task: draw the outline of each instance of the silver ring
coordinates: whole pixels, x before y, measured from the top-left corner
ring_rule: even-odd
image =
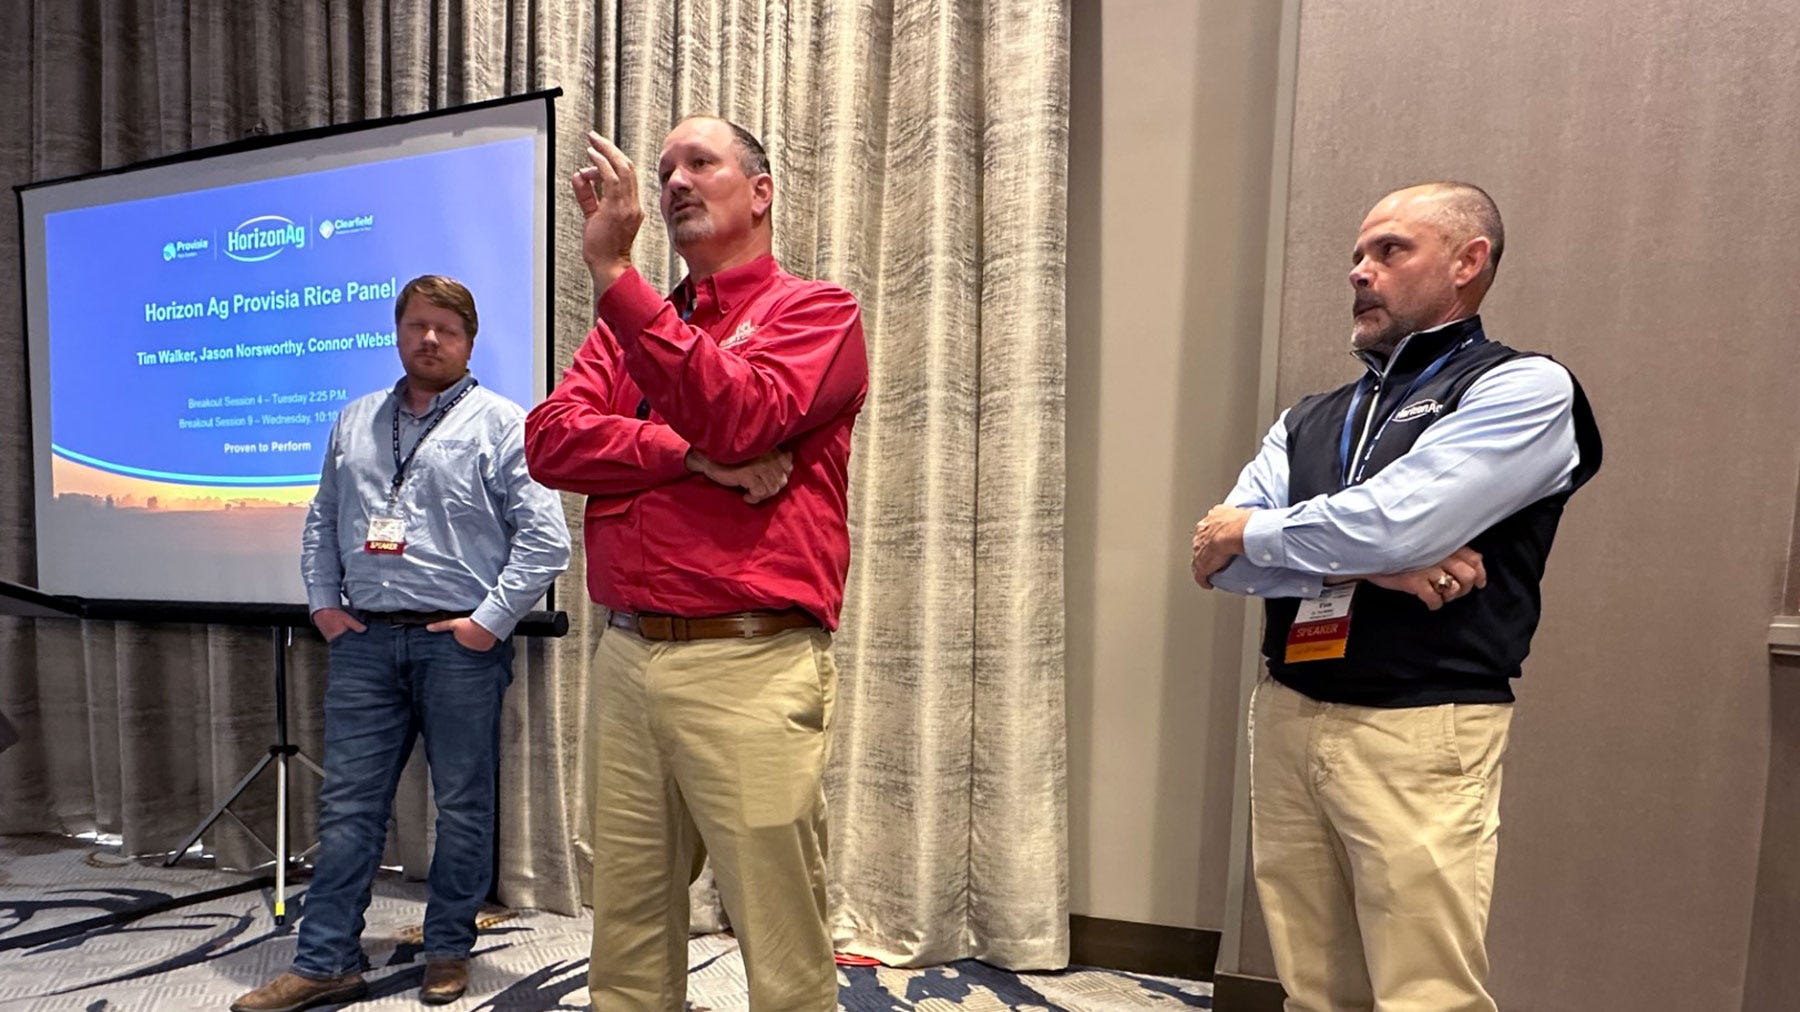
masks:
[[[1456,578],[1446,572],[1442,574],[1433,581],[1434,588],[1441,594],[1447,594],[1456,586],[1458,582]]]

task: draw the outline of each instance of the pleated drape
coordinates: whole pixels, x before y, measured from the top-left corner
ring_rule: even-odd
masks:
[[[686,113],[733,118],[763,138],[774,164],[776,253],[791,272],[840,282],[860,297],[870,344],[871,390],[852,453],[853,562],[837,649],[843,678],[827,791],[832,807],[832,900],[839,945],[908,965],[972,955],[1017,968],[1060,966],[1068,954],[1062,566],[1065,209],[1068,93],[1067,0],[761,0],[276,3],[39,0],[0,12],[1,170],[14,183],[90,171],[252,135],[407,113],[558,85],[557,357],[565,365],[589,324],[591,300],[574,213],[559,181],[580,164],[583,131],[598,128],[642,166],[653,166],[663,133]],[[269,634],[242,629],[0,619],[0,705],[26,736],[0,759],[0,831],[121,832],[131,853],[172,847],[269,745],[273,718]],[[586,670],[598,627],[578,558],[560,585],[572,632],[522,649],[504,724],[501,897],[511,904],[577,912],[587,879]],[[31,472],[18,292],[0,285],[0,577],[32,583]],[[318,755],[325,654],[315,636],[298,634],[289,658],[293,738]],[[415,861],[429,843],[423,780],[414,771],[396,808],[396,850]],[[641,234],[636,258],[656,285],[671,285],[680,272],[654,219]],[[225,863],[248,866],[264,858],[229,821],[207,840]],[[317,785],[304,773],[295,778],[295,828],[302,845],[310,841]],[[253,790],[236,811],[265,834],[273,824],[272,790]],[[17,248],[0,245],[0,276],[18,276]],[[0,208],[0,234],[17,235],[16,204]],[[566,506],[578,542],[581,503]]]

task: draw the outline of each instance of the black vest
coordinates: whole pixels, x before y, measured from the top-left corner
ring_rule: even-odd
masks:
[[[1283,661],[1287,637],[1301,602],[1293,598],[1267,600],[1263,652],[1275,679],[1320,701],[1384,707],[1424,706],[1450,702],[1508,702],[1514,699],[1509,680],[1519,676],[1541,613],[1540,583],[1564,505],[1599,469],[1602,455],[1599,431],[1582,388],[1575,382],[1573,411],[1579,457],[1570,490],[1535,501],[1476,536],[1469,544],[1483,556],[1489,584],[1433,612],[1415,597],[1362,582],[1354,592],[1346,657],[1289,664]],[[1491,367],[1527,354],[1484,339],[1479,316],[1414,336],[1405,342],[1378,387],[1361,477],[1364,481],[1407,452],[1426,427],[1457,409],[1466,390]],[[1341,438],[1360,381],[1301,400],[1287,415],[1290,504],[1345,489]],[[1351,433],[1352,457],[1369,413],[1366,399],[1357,407]],[[1434,374],[1424,375],[1447,352],[1451,353]]]

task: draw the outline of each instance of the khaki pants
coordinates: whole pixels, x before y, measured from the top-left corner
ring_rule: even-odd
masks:
[[[595,650],[594,671],[597,682],[591,725],[596,735],[593,902],[595,917],[589,983],[592,1007],[600,1012],[682,1012],[686,995],[689,885],[708,854],[746,965],[752,1009],[758,1012],[823,1012],[837,1009],[837,976],[826,921],[826,817],[822,780],[836,679],[828,632],[797,630],[751,639],[659,643],[608,627]]]
[[[1501,769],[1512,711],[1511,704],[1461,704],[1391,709],[1320,703],[1265,676],[1253,696],[1250,726],[1254,871],[1280,981],[1289,995],[1286,1012],[1493,1012],[1497,1007],[1484,988],[1488,969],[1485,940],[1496,856]]]

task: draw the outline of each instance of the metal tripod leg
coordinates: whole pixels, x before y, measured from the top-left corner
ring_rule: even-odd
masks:
[[[219,802],[209,815],[197,826],[183,842],[164,862],[166,867],[172,867],[229,808],[273,759],[276,752],[272,749],[259,759],[225,799]],[[251,836],[267,850],[269,845],[253,832],[247,829]]]
[[[286,667],[286,648],[291,644],[292,630],[284,627],[272,628],[274,685],[276,708],[276,741],[232,790],[165,861],[165,866],[173,866],[223,814],[231,814],[240,825],[244,825],[229,809],[265,768],[273,762],[277,770],[276,798],[277,806],[276,840],[273,849],[257,833],[244,826],[248,835],[275,857],[275,920],[278,925],[286,923],[286,878],[290,857],[288,853],[288,832],[289,760],[296,757],[323,779],[324,772],[318,763],[288,741]]]

